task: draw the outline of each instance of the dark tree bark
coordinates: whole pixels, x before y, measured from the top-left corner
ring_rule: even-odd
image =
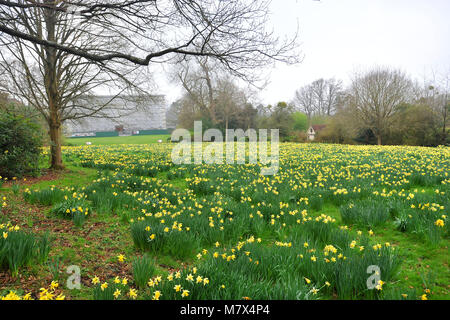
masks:
[[[46,57],[44,65],[45,75],[44,73],[45,88],[47,92],[48,102],[49,116],[48,120],[49,132],[51,143],[51,164],[49,168],[59,170],[63,168],[61,145],[62,135],[60,113],[61,107],[58,87],[57,70],[57,50],[52,47],[45,47],[45,55]],[[47,32],[47,39],[53,42],[56,40],[55,31],[57,20],[55,12],[49,9],[44,9],[44,14],[43,14]],[[50,3],[50,1],[46,0],[45,2]]]

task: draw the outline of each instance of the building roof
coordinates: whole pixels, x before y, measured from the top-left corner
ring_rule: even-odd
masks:
[[[325,128],[327,125],[312,125],[312,129],[313,128],[315,132],[317,132]]]

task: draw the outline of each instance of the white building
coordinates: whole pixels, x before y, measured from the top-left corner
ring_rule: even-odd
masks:
[[[326,127],[326,125],[311,125],[307,131],[307,139],[310,141],[314,141],[316,137],[317,133]]]
[[[83,118],[78,120],[68,120],[65,124],[65,131],[67,136],[71,137],[113,135],[115,134],[126,135],[137,134],[149,131],[166,130],[166,112],[167,106],[164,96],[140,97],[120,96],[122,97],[104,96],[95,96],[81,99],[75,104],[98,107],[107,104],[107,107],[92,117]]]

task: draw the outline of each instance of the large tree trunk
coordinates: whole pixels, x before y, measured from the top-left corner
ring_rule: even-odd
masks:
[[[382,141],[381,134],[378,134],[377,137],[377,143],[380,147],[382,145]]]
[[[61,124],[56,122],[54,123],[50,123],[49,126],[49,131],[51,142],[51,154],[50,167],[51,169],[60,170],[64,168],[62,159],[62,155],[61,144],[62,146]]]
[[[447,139],[447,131],[446,126],[444,121],[442,136],[442,145],[446,145]]]
[[[226,118],[225,133],[225,142],[228,143],[228,118]]]
[[[446,128],[447,120],[447,106],[444,106],[443,123],[442,141],[442,145],[446,145],[447,139],[447,126]]]
[[[61,142],[61,127],[62,129],[60,113],[61,109],[57,73],[57,51],[55,48],[47,47],[45,49],[45,59],[44,68],[45,72],[44,76],[45,80],[45,85],[48,101],[49,116],[48,120],[51,143],[51,159],[50,168],[53,169],[59,170],[64,168],[62,160]],[[55,41],[56,37],[55,29],[57,21],[55,12],[50,10],[46,10],[44,16],[47,29],[47,38],[51,41]],[[51,3],[51,0],[45,0],[44,3]]]

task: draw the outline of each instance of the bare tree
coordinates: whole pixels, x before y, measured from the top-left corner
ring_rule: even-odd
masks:
[[[316,110],[316,106],[314,100],[314,95],[313,90],[312,90],[310,85],[303,87],[295,92],[294,102],[293,102],[296,107],[307,115],[309,120],[311,120],[312,116],[315,114]]]
[[[297,49],[297,32],[293,35],[292,39],[280,40],[273,31],[266,28],[270,17],[269,10],[270,0],[253,1],[249,0],[168,0],[164,1],[146,0],[0,0],[0,33],[7,34],[15,38],[24,40],[63,52],[82,57],[88,60],[109,64],[121,60],[140,65],[148,65],[154,62],[162,62],[175,57],[186,56],[213,57],[235,74],[250,81],[255,70],[275,61],[298,63],[300,59]],[[111,43],[122,43],[122,48],[79,46],[75,43],[62,42],[57,39],[44,38],[29,30],[26,25],[18,22],[23,12],[29,13],[36,10],[44,10],[75,15],[81,19],[83,24],[95,27],[91,34],[93,38],[106,38]]]
[[[173,80],[180,83],[186,93],[188,99],[194,106],[193,110],[198,110],[203,114],[208,116],[214,125],[218,123],[216,105],[215,99],[218,75],[214,70],[217,70],[217,65],[205,58],[196,57],[192,60],[181,63],[177,66]]]
[[[185,99],[185,104],[191,104],[192,106],[185,105],[185,109],[191,109],[193,115],[208,117],[213,125],[218,126],[223,123],[226,135],[229,127],[229,122],[237,115],[242,113],[247,103],[247,96],[245,92],[237,86],[235,79],[216,63],[212,62],[207,58],[197,58],[182,63],[176,68],[175,75],[175,80],[180,82],[184,89],[186,94]]]
[[[429,105],[434,112],[439,122],[442,127],[441,138],[441,142],[444,146],[447,142],[447,130],[450,117],[450,74],[448,73],[445,75],[436,75],[433,71],[433,76],[431,80],[427,80],[427,82],[423,91],[423,96],[425,100],[425,103]]]
[[[252,103],[248,102],[247,102],[243,108],[242,112],[239,115],[238,123],[240,124],[239,128],[243,129],[247,129],[256,128],[258,112],[258,109],[254,107]]]
[[[133,68],[122,68],[120,63],[116,63],[114,68],[51,47],[5,35],[0,38],[0,71],[8,80],[1,83],[0,88],[25,104],[35,109],[41,114],[48,126],[51,143],[51,168],[58,169],[63,168],[61,149],[62,126],[66,120],[74,121],[87,117],[104,117],[108,115],[104,111],[118,94],[136,87],[138,83],[133,76]],[[10,11],[15,13],[15,19],[8,24],[17,28],[23,27],[35,38],[59,43],[63,45],[76,45],[79,49],[99,47],[119,48],[120,44],[111,44],[104,38],[93,37],[91,33],[94,28],[86,24],[78,24],[71,15],[63,11],[58,11],[42,7],[23,8],[13,7]],[[108,86],[119,89],[108,101],[96,104],[86,98],[99,88]],[[123,112],[127,108],[126,103],[119,107]],[[44,3],[54,5],[54,1],[44,1]]]
[[[335,112],[339,97],[342,91],[342,82],[334,79],[319,79],[303,87],[295,92],[294,103],[298,109],[299,109],[307,115],[310,120],[313,115],[323,115],[330,116]]]
[[[349,91],[349,105],[355,113],[356,119],[362,126],[371,130],[376,137],[378,145],[381,145],[383,136],[391,126],[393,116],[395,113],[399,104],[409,102],[412,97],[412,83],[407,76],[398,70],[392,70],[388,68],[375,68],[368,72],[363,74],[356,74],[353,79]]]
[[[247,98],[245,92],[239,88],[233,80],[229,77],[224,77],[219,79],[217,85],[217,93],[215,99],[215,103],[217,106],[219,119],[224,123],[225,135],[225,141],[228,141],[228,135],[229,123],[231,119],[237,115],[242,113],[247,103]]]
[[[326,89],[326,82],[323,78],[316,80],[309,85],[311,92],[312,90],[313,101],[314,111],[315,115],[323,115],[327,112],[325,111]]]
[[[166,113],[166,123],[168,128],[175,129],[179,125],[180,119],[180,113],[182,112],[183,104],[182,99],[179,99],[171,104]]]
[[[325,107],[324,113],[328,116],[330,116],[335,113],[336,110],[339,103],[339,99],[340,99],[343,93],[343,85],[341,80],[331,79],[330,79],[326,81],[325,94],[324,109]]]

